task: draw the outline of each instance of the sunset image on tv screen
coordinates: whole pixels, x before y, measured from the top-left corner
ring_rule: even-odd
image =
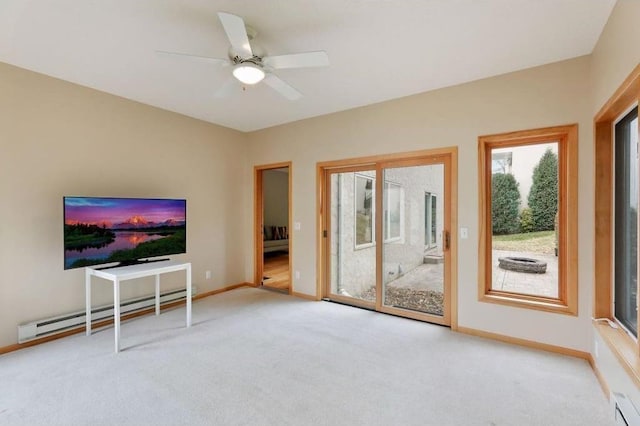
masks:
[[[123,264],[132,263],[138,260],[186,252],[186,199],[155,199],[64,197],[64,257],[65,269],[115,262],[119,262]]]

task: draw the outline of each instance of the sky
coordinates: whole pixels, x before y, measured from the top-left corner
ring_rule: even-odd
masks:
[[[164,222],[169,219],[173,219],[177,221],[186,221],[186,200],[114,198],[68,197],[64,198],[65,224],[83,223],[88,224],[105,224],[109,226],[122,223],[135,216],[140,216],[150,222]]]

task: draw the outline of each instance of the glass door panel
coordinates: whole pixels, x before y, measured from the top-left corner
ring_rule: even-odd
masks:
[[[397,308],[442,317],[444,313],[445,275],[445,249],[443,238],[445,227],[444,199],[445,195],[444,163],[401,167],[386,167],[382,169],[383,180],[382,207],[383,211],[382,230],[384,237],[382,248],[382,306],[388,308]]]
[[[615,318],[621,322],[633,335],[638,336],[638,312],[637,308],[638,268],[638,194],[639,190],[638,177],[639,173],[638,162],[638,109],[637,107],[615,125],[615,240],[615,267],[614,271],[615,287],[614,296],[615,300],[614,309]]]
[[[358,169],[360,170],[341,172],[331,171],[328,176],[328,230],[327,234],[329,249],[329,292],[332,299],[345,299],[350,303],[373,306],[376,299],[376,242],[378,238],[375,234],[376,176],[376,169]]]

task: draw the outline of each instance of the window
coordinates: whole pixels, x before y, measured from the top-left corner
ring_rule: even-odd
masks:
[[[615,158],[614,177],[614,312],[614,317],[630,331],[633,335],[637,336],[637,308],[638,226],[638,106],[631,111],[615,124],[614,139],[614,154]]]
[[[506,151],[498,149],[494,149],[492,153],[492,174],[501,173],[505,174],[507,173],[511,173],[512,167],[512,155],[513,155],[511,151]]]
[[[577,125],[571,125],[479,137],[480,240],[479,265],[479,299],[483,301],[577,315]]]
[[[437,198],[435,194],[429,192],[425,192],[425,244],[426,248],[430,248],[435,247],[437,243],[436,239],[437,233],[437,217],[436,213],[437,209]]]
[[[355,182],[355,247],[358,248],[369,246],[375,243],[374,228],[375,189],[374,184],[375,180],[371,177],[363,175],[355,175]]]
[[[402,187],[398,184],[389,182],[385,182],[386,204],[384,207],[384,224],[385,242],[396,241],[401,239],[402,221]]]
[[[597,319],[603,318],[612,320],[622,325],[616,329],[609,327],[608,322],[595,322],[594,327],[616,356],[636,383],[640,383],[640,373],[639,342],[631,333],[623,329],[633,328],[632,317],[635,308],[631,288],[631,279],[635,279],[628,269],[627,279],[621,279],[624,275],[620,270],[626,263],[617,257],[623,258],[633,253],[637,248],[637,235],[635,244],[632,237],[623,244],[615,230],[626,222],[630,228],[630,217],[625,218],[619,210],[624,204],[625,192],[632,192],[615,182],[621,174],[634,174],[631,164],[627,165],[628,171],[617,170],[617,151],[626,145],[628,160],[633,161],[631,138],[633,118],[623,124],[630,110],[635,110],[640,100],[640,65],[638,65],[603,106],[594,118],[595,135],[594,140],[595,192],[594,250],[593,277],[594,287],[593,300],[594,304],[593,317]],[[633,179],[630,175],[628,179],[621,180],[631,186]],[[627,136],[616,134],[618,129],[627,131]],[[631,216],[632,207],[628,204],[626,215]],[[632,268],[630,259],[626,264],[626,268]],[[636,120],[635,135],[637,141],[638,131]],[[630,193],[627,200],[631,203],[632,197]],[[628,137],[628,143],[623,142]]]

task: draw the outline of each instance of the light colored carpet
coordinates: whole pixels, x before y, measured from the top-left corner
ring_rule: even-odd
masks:
[[[0,356],[0,425],[535,425],[612,425],[610,408],[588,364],[581,360],[453,333],[446,328],[325,302],[310,302],[263,290],[244,288],[196,301],[193,306],[194,326],[184,329],[184,307],[122,323],[122,353],[113,354],[113,329],[108,327],[90,336],[78,335]]]

